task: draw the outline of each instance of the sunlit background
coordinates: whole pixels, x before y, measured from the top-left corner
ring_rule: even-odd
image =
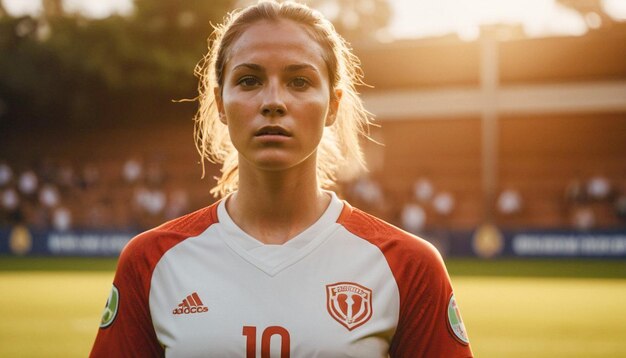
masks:
[[[626,357],[624,306],[626,299],[626,0],[311,0],[306,3],[324,13],[352,46],[362,62],[366,85],[360,89],[366,107],[378,125],[370,130],[373,141],[362,141],[370,170],[357,178],[341,177],[335,191],[351,203],[435,244],[446,260],[477,357]],[[211,164],[203,180],[192,137],[194,112],[197,83],[193,70],[205,52],[212,24],[219,23],[227,11],[255,2],[243,0],[0,0],[0,305],[0,356],[85,356],[91,345],[119,251],[134,234],[214,202],[209,191],[220,168]],[[47,298],[38,311],[22,304],[24,297]]]
[[[621,0],[579,1],[535,0],[447,0],[436,1],[388,0],[391,10],[389,24],[380,34],[381,38],[388,39],[430,37],[456,32],[460,37],[470,40],[478,36],[480,26],[486,24],[521,24],[526,34],[530,37],[552,35],[581,35],[592,29],[602,26],[602,16],[606,16],[613,21],[626,21],[626,2]],[[113,14],[127,16],[133,13],[133,0],[65,0],[63,3],[65,12],[77,13],[90,18],[105,18]],[[45,11],[41,0],[4,0],[5,10],[13,16],[32,15],[40,15]],[[322,0],[318,8],[335,21],[358,22],[358,20],[345,15],[338,1]],[[366,11],[375,8],[375,0],[356,0],[351,2]],[[585,12],[580,12],[574,7],[567,6],[578,4],[587,8]]]

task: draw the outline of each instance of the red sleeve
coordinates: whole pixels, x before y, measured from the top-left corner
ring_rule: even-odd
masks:
[[[104,316],[90,355],[91,358],[104,357],[164,357],[164,349],[158,341],[150,313],[149,302],[150,285],[153,271],[161,257],[171,248],[189,237],[198,235],[213,223],[217,222],[217,203],[191,214],[164,224],[159,227],[139,235],[131,240],[121,253],[113,283],[114,287],[116,305],[107,303],[107,307],[111,308],[111,315]]]
[[[472,353],[468,343],[463,341],[463,337],[454,331],[450,323],[448,308],[453,298],[451,283],[443,262],[438,252],[429,244],[421,240],[417,243],[422,247],[419,254],[412,258],[406,258],[405,265],[395,265],[394,273],[400,290],[400,314],[398,326],[390,350],[390,354],[392,358],[405,357],[472,357]],[[458,313],[457,307],[451,307],[453,313]]]
[[[474,357],[464,332],[460,334],[458,322],[460,315],[455,303],[451,304],[453,293],[449,277],[441,256],[431,244],[371,216],[350,207],[346,204],[346,208],[339,219],[348,230],[377,246],[384,254],[396,280],[400,296],[400,310],[397,327],[391,344],[389,353],[391,358],[429,358],[433,357],[460,358]],[[454,317],[448,316],[449,306]]]
[[[144,245],[143,242],[150,240],[148,232],[133,239],[129,245],[125,248],[120,256],[116,273],[113,284],[117,291],[117,308],[112,321],[105,326],[101,325],[91,352],[90,357],[164,357],[164,351],[157,339],[152,323],[149,307],[149,288],[152,271],[148,261],[141,253],[140,247]]]

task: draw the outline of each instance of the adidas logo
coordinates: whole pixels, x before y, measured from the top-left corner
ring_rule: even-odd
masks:
[[[190,314],[207,312],[209,308],[205,306],[196,292],[195,292],[185,298],[172,312],[174,315],[183,314]]]

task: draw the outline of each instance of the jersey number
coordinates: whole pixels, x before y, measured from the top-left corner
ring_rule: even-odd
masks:
[[[261,358],[270,358],[270,345],[272,336],[276,335],[280,336],[281,342],[281,358],[290,358],[290,337],[288,332],[285,328],[278,326],[270,326],[263,330],[261,341]],[[242,334],[246,337],[246,358],[256,358],[257,327],[253,326],[244,326]]]

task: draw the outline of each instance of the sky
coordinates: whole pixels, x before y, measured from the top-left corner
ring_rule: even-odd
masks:
[[[556,0],[390,0],[394,13],[389,32],[392,38],[409,38],[437,36],[456,32],[462,39],[473,40],[478,36],[478,29],[481,24],[505,23],[512,24],[521,24],[526,34],[532,37],[550,35],[583,35],[591,27],[598,25],[598,18],[593,16],[585,17],[578,13],[557,3]],[[71,12],[78,11],[90,17],[101,18],[113,13],[127,14],[132,12],[132,0],[64,0],[66,9]],[[15,15],[41,12],[41,0],[0,0],[4,2],[7,11]],[[602,0],[603,7],[614,20],[626,21],[626,0]]]

